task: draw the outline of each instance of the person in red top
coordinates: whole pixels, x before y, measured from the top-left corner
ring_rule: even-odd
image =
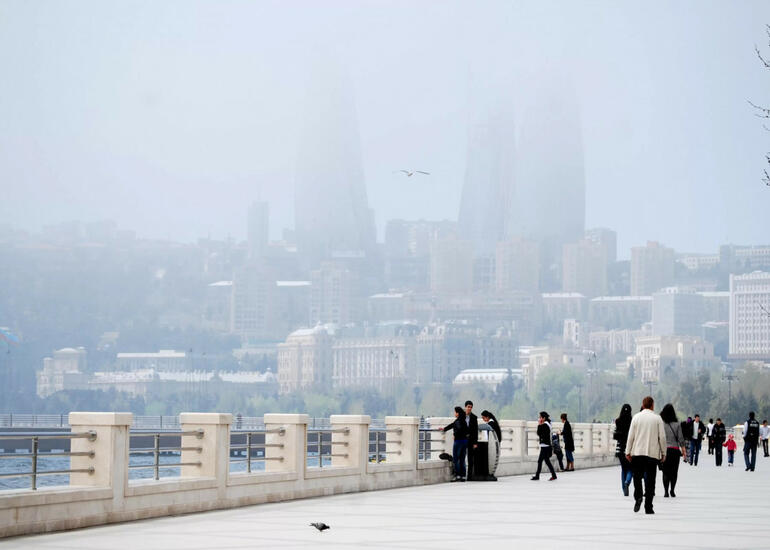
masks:
[[[737,448],[737,445],[734,439],[734,435],[729,433],[728,441],[723,444],[724,447],[727,447],[728,453],[728,466],[733,466],[734,459],[734,455]]]

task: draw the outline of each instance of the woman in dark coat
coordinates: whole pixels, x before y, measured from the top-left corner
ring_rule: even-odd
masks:
[[[566,471],[574,471],[574,458],[573,454],[575,450],[574,440],[571,425],[568,420],[566,412],[561,414],[561,419],[563,423],[562,436],[564,443],[564,449],[566,456],[567,465],[566,466]]]
[[[502,441],[501,429],[498,422],[496,418],[492,413],[487,410],[483,410],[481,413],[482,420],[490,426],[495,433],[498,439],[498,443]]]
[[[551,437],[551,427],[549,415],[544,410],[539,413],[537,432],[539,447],[539,453],[537,465],[537,470],[535,474],[531,479],[538,480],[544,461],[551,473],[550,481],[556,480],[557,478],[554,468],[550,460],[553,452]]]
[[[465,420],[466,416],[464,409],[456,405],[455,409],[455,420],[447,426],[438,429],[441,431],[453,430],[454,441],[453,448],[453,460],[455,476],[451,481],[466,481],[466,467],[465,462],[469,435],[468,426]]]
[[[613,437],[616,441],[616,456],[619,458],[621,467],[621,475],[622,491],[625,496],[629,496],[629,486],[632,480],[632,471],[630,462],[626,459],[626,445],[632,417],[630,404],[624,404],[621,409],[619,416],[615,421],[615,429]]]
[[[665,405],[661,411],[660,416],[664,424],[664,430],[667,446],[665,459],[661,466],[664,489],[664,497],[675,497],[675,487],[677,482],[679,465],[683,450],[685,446],[685,440],[681,425],[678,421],[673,405],[669,403]]]

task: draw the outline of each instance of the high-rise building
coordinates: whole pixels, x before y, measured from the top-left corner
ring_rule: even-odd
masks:
[[[470,293],[473,288],[473,252],[471,242],[454,238],[432,240],[430,248],[430,287],[432,292],[442,294],[459,294]]]
[[[255,202],[249,207],[248,214],[248,242],[249,256],[252,258],[262,258],[266,252],[269,240],[269,206],[267,202]]]
[[[273,321],[276,291],[276,278],[273,270],[261,262],[250,262],[235,272],[231,287],[232,291],[231,319],[230,328],[233,333],[239,335],[244,342],[256,342],[283,338],[286,334],[279,334],[275,332],[276,327]]]
[[[430,264],[430,243],[436,239],[457,238],[457,223],[450,221],[424,221],[391,220],[386,224],[385,237],[385,280],[388,288],[397,289],[408,289],[416,291],[425,291],[429,290],[430,280],[429,270]]]
[[[539,280],[540,266],[539,247],[536,242],[521,238],[513,238],[497,243],[495,269],[497,291],[517,290],[532,293],[537,293],[539,289]]]
[[[310,319],[311,325],[317,323],[343,325],[358,321],[362,318],[364,303],[360,288],[360,281],[356,273],[344,266],[334,262],[323,262],[318,269],[311,271],[310,312]]]
[[[729,348],[729,353],[731,357],[742,359],[770,360],[770,272],[755,271],[749,274],[730,276]]]
[[[476,255],[489,256],[495,254],[495,246],[497,242],[505,239],[509,221],[514,181],[514,160],[515,138],[513,122],[510,117],[497,113],[483,123],[472,125],[469,134],[465,179],[461,200],[458,221],[461,238],[471,241]]]
[[[305,111],[303,118],[304,130],[301,136],[295,181],[295,223],[298,252],[306,268],[313,269],[337,251],[362,251],[369,255],[373,255],[376,238],[373,214],[368,205],[357,122],[351,88],[341,70],[328,63],[318,69],[324,73],[312,79],[307,92],[312,99],[312,108]]]
[[[570,84],[563,82],[545,83],[539,90],[534,90],[533,99],[524,110],[516,152],[514,207],[508,236],[516,235],[531,238],[542,244],[541,261],[558,263],[561,255],[561,246],[565,243],[574,241],[582,237],[585,229],[585,182],[581,125],[575,94],[570,92]]]
[[[562,292],[575,292],[580,293],[590,298],[606,295],[607,291],[607,271],[606,248],[602,245],[588,239],[584,239],[576,243],[568,243],[563,246],[562,273]]]
[[[617,262],[617,233],[611,229],[605,228],[592,228],[585,231],[585,239],[586,239],[600,245],[604,248],[607,262],[608,265]]]
[[[704,299],[702,295],[690,289],[679,287],[667,287],[652,295],[653,300],[652,311],[652,327],[654,336],[702,336],[702,324],[707,320],[704,315]]]
[[[648,296],[662,288],[672,286],[674,282],[674,269],[675,261],[674,250],[666,247],[657,242],[649,241],[645,247],[632,247],[631,270],[631,296]]]

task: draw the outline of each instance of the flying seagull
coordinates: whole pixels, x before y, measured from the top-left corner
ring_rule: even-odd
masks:
[[[407,177],[411,177],[415,174],[431,175],[430,174],[430,173],[425,171],[415,170],[407,170],[403,169],[398,171],[404,173]]]
[[[316,528],[319,532],[323,532],[325,530],[330,529],[330,526],[322,522],[315,522],[310,524],[310,526],[312,526]]]

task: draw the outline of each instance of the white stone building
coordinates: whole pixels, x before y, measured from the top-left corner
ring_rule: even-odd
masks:
[[[636,349],[633,363],[636,377],[641,379],[645,383],[651,381],[657,382],[671,372],[686,369],[708,368],[717,366],[721,363],[718,358],[714,356],[713,345],[700,338],[685,336],[650,336],[636,339]]]
[[[55,351],[52,358],[43,358],[43,369],[36,373],[37,395],[43,399],[59,391],[68,390],[80,390],[87,389],[87,382],[88,376],[85,372],[87,357],[86,350],[82,347],[76,348],[65,348]]]
[[[729,355],[737,359],[766,360],[770,359],[770,272],[756,271],[745,275],[730,275],[730,282]]]

